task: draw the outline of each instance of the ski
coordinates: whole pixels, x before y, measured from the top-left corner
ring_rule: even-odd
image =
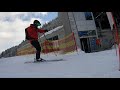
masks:
[[[37,63],[48,62],[52,62],[61,61],[65,61],[62,59],[53,59],[51,60],[47,60],[35,61],[27,61],[24,63]]]

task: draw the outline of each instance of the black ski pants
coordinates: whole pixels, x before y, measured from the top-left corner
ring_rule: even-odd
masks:
[[[41,47],[38,41],[36,40],[35,40],[31,42],[32,46],[36,49],[36,59],[39,59],[40,57]]]

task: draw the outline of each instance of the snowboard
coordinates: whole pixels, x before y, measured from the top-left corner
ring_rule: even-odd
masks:
[[[55,62],[60,61],[64,61],[64,59],[53,59],[51,60],[47,60],[35,61],[27,61],[24,63],[37,63],[50,62]]]

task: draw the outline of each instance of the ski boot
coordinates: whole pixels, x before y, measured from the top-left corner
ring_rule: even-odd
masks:
[[[35,59],[34,58],[35,62],[39,62],[46,61],[44,59],[40,58],[39,59]]]

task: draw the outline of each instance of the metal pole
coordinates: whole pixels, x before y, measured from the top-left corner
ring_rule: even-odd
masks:
[[[115,43],[116,53],[116,57],[117,55],[117,47],[116,49],[117,43],[117,33],[118,35],[117,30],[116,24],[112,13],[111,11],[111,15],[113,20],[114,26],[113,31],[115,27],[115,31],[116,30],[114,34],[115,34]]]
[[[113,16],[112,11],[111,13],[114,24],[114,26],[116,30],[116,41],[119,45],[118,33],[119,33],[118,30],[115,20]]]
[[[114,23],[114,26],[116,30],[116,45],[118,42],[118,47],[119,59],[119,72],[120,70],[120,49],[119,40],[118,33],[118,29],[113,15],[111,11],[112,18]]]
[[[100,37],[101,35],[101,31],[102,27],[101,29],[101,24],[99,19],[97,19],[99,16],[103,14],[103,13],[102,11],[99,15],[94,18],[95,19],[97,20],[100,27],[100,31],[99,29],[100,33]],[[98,40],[98,35],[97,38]]]
[[[79,46],[79,47],[81,47],[80,38],[78,32],[79,32],[78,26],[77,26],[77,23],[75,19],[75,15],[74,15],[74,12],[72,12],[73,17],[75,25],[77,31],[77,34],[76,35],[77,35],[77,37],[75,37],[75,32],[73,31],[74,32],[74,37],[77,43],[80,44],[77,46],[77,44],[76,44],[77,47]],[[78,39],[77,38],[78,37]],[[79,40],[78,39],[79,39]],[[78,49],[78,48],[77,48]],[[77,50],[78,51],[78,50]]]

